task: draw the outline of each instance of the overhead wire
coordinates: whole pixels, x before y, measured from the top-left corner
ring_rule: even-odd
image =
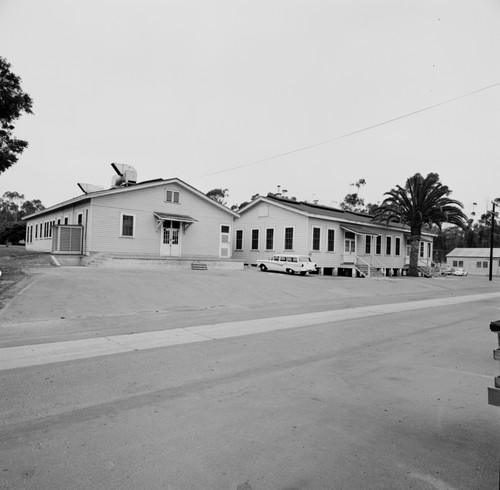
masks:
[[[324,145],[330,143],[356,135],[413,116],[470,96],[496,87],[500,86],[500,82],[495,83],[478,89],[437,103],[408,113],[350,132],[305,146],[274,155],[261,159],[209,173],[192,178],[192,180],[198,179],[260,164],[269,161]]]

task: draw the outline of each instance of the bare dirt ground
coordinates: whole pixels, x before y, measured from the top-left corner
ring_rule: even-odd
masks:
[[[0,310],[4,306],[6,302],[14,296],[18,290],[22,288],[25,283],[28,282],[31,276],[30,269],[53,267],[49,253],[35,252],[29,252],[22,246],[0,246],[0,269],[1,273],[0,280]]]

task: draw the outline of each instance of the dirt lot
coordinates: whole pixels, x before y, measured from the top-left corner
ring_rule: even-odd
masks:
[[[50,257],[50,254],[37,252],[27,252],[23,246],[11,246],[7,247],[3,245],[0,248],[0,269],[1,273],[0,280],[0,308],[3,308],[6,301],[13,297],[16,293],[30,277],[29,269],[43,267],[53,267]]]

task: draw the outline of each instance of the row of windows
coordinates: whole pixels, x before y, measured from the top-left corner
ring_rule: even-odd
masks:
[[[284,250],[293,250],[294,236],[294,227],[286,227],[284,230],[284,241],[283,246]],[[275,232],[274,228],[267,228],[265,231],[265,250],[274,250],[275,242]],[[253,229],[251,232],[251,244],[250,246],[251,250],[259,250],[260,236],[260,229]],[[235,245],[236,250],[243,250],[243,230],[236,230]]]
[[[65,216],[64,218],[61,217],[56,220],[43,221],[36,224],[27,226],[26,231],[26,242],[31,244],[34,240],[47,239],[51,239],[53,235],[53,228],[56,224],[59,225],[63,224],[65,225],[69,224],[69,217]],[[79,213],[77,217],[77,224],[82,226],[83,220],[83,214]]]
[[[369,255],[373,254],[382,255],[382,237],[366,235],[365,240],[364,254]],[[385,255],[401,256],[401,237],[385,236]],[[345,231],[344,253],[356,253],[356,237],[354,233]],[[320,252],[322,249],[321,242],[322,229],[318,227],[313,227],[312,232],[312,250]],[[265,245],[265,250],[275,250],[275,232],[274,228],[267,228],[264,235]],[[293,243],[294,227],[286,227],[284,233],[284,250],[293,250]],[[326,251],[331,252],[335,251],[335,229],[326,229]],[[260,229],[252,229],[251,234],[250,249],[257,251],[260,247]],[[431,257],[431,243],[427,243],[427,248],[424,242],[420,243],[420,257]],[[236,230],[236,242],[235,246],[236,250],[243,250],[243,238],[244,230]]]

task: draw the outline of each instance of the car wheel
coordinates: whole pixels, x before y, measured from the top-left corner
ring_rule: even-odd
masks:
[[[263,264],[260,265],[260,269],[262,272],[266,272],[267,271],[267,267]]]
[[[286,272],[289,274],[293,275],[294,273],[295,272],[291,269],[290,268],[286,269]]]

